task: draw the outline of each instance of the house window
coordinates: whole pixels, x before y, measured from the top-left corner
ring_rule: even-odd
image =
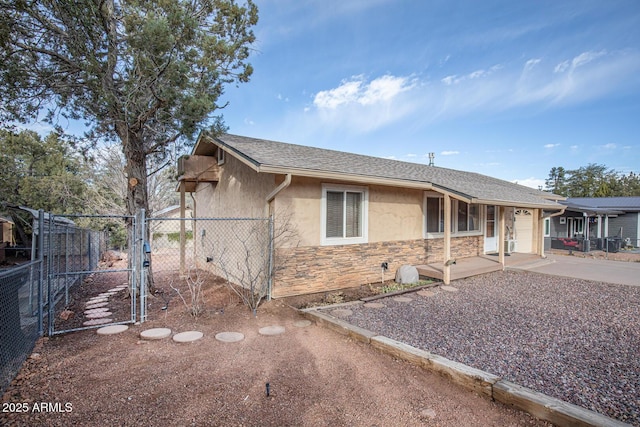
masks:
[[[225,152],[221,147],[217,147],[217,151],[216,155],[217,159],[217,164],[219,165],[223,165],[225,162]]]
[[[443,198],[439,197],[427,197],[426,217],[427,231],[429,233],[440,233],[444,232],[444,207]]]
[[[480,210],[478,204],[469,204],[465,202],[460,201],[456,201],[457,209],[458,213],[458,217],[457,232],[472,232],[480,230],[480,216],[479,214]]]
[[[551,229],[551,219],[549,218],[544,218],[544,237],[550,237],[551,232],[550,227]]]
[[[451,230],[453,234],[475,234],[481,230],[480,206],[476,204],[471,204],[461,201],[453,199],[451,202]],[[442,196],[426,196],[426,228],[427,234],[444,233],[444,200]]]
[[[367,224],[368,190],[363,187],[323,185],[322,204],[322,244],[327,245],[367,243]]]

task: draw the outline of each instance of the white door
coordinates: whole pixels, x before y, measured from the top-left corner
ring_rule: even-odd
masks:
[[[497,210],[495,206],[486,206],[485,217],[485,225],[484,252],[489,253],[496,252],[498,249],[497,214]]]
[[[533,218],[532,211],[527,209],[523,209],[515,208],[515,220],[514,227],[516,244],[515,251],[522,253],[532,253],[533,237]]]

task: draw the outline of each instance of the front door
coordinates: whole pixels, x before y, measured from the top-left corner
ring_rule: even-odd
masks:
[[[485,225],[484,252],[487,253],[497,252],[498,248],[497,226],[496,215],[497,210],[495,206],[486,206]]]

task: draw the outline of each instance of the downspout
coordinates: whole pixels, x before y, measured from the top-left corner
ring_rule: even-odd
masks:
[[[292,178],[292,174],[289,173],[285,175],[285,180],[266,196],[267,208],[267,214],[269,218],[269,239],[270,243],[269,248],[269,271],[268,278],[267,301],[271,300],[273,281],[274,244],[273,240],[274,232],[274,219],[273,214],[270,210],[271,203],[279,193],[287,188],[291,184]]]
[[[284,181],[270,193],[266,196],[266,200],[269,204],[280,192],[288,187],[291,183],[292,178],[292,174],[288,173],[285,177]]]

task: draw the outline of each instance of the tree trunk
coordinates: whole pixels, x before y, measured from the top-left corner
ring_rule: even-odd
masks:
[[[125,157],[126,162],[124,171],[127,181],[127,196],[126,200],[127,214],[133,216],[137,215],[140,209],[145,209],[145,216],[149,216],[149,205],[147,187],[147,178],[146,155],[144,147],[144,142],[140,135],[130,131],[131,130],[122,125],[118,130],[122,141],[123,152]],[[151,256],[145,254],[149,262],[146,276],[147,278],[146,289],[153,293],[153,279],[151,265]],[[145,229],[144,241],[150,241],[150,232],[147,226]],[[128,220],[127,225],[129,231],[128,235],[132,236],[131,230],[132,224]],[[130,248],[133,247],[133,242],[130,242]],[[136,240],[139,236],[133,236]]]

